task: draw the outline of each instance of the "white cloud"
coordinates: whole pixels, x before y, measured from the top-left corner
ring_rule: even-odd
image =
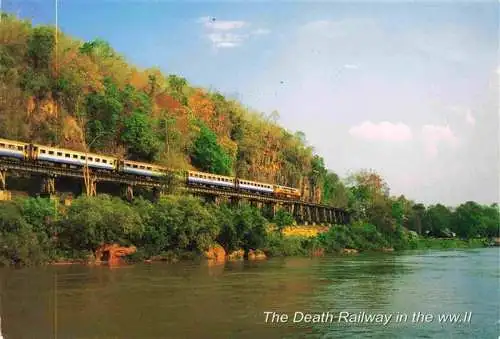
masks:
[[[346,64],[345,63],[344,68],[349,69],[357,69],[359,68],[358,65],[352,64]]]
[[[466,114],[466,122],[471,125],[474,126],[476,121],[470,110],[468,110]]]
[[[229,21],[219,20],[213,17],[206,16],[198,19],[198,22],[203,24],[205,30],[205,34],[215,48],[232,48],[240,46],[246,40],[251,36],[264,35],[270,33],[268,29],[259,28],[252,31],[244,30],[244,29],[252,25],[250,23],[243,21]]]
[[[208,37],[215,47],[222,48],[227,48],[236,47],[240,45],[244,39],[244,37],[238,34],[228,33],[210,33],[212,34],[208,34]]]
[[[238,29],[243,27],[248,24],[244,21],[229,21],[219,20],[215,18],[206,16],[201,18],[198,21],[204,24],[205,27],[209,29],[218,30],[231,30]]]
[[[355,137],[368,140],[398,141],[404,141],[412,139],[412,133],[410,128],[406,125],[402,123],[394,124],[390,122],[381,122],[377,124],[373,123],[369,121],[365,121],[360,125],[352,127],[349,131],[349,134]]]
[[[250,34],[255,35],[265,35],[270,33],[270,30],[266,29],[264,29],[260,28],[255,30]]]
[[[432,125],[424,125],[422,128],[422,135],[426,152],[428,156],[433,157],[437,156],[438,152],[438,148],[439,144],[444,143],[455,148],[458,144],[458,139],[448,125],[444,126]]]

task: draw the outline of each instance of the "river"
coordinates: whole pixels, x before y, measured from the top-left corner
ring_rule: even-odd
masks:
[[[260,262],[240,262],[211,266],[206,263],[185,262],[173,264],[155,263],[113,268],[106,267],[66,266],[0,270],[0,309],[2,333],[5,339],[42,338],[92,339],[97,338],[177,338],[181,339],[202,338],[494,338],[500,336],[499,307],[500,293],[499,248],[482,249],[414,252],[397,254],[371,254],[351,256],[314,258],[276,258]],[[346,322],[346,313],[339,318],[341,312],[393,315],[389,324]],[[313,323],[293,322],[295,312],[312,313],[329,312],[335,316],[333,322]],[[438,314],[460,312],[465,315],[463,323],[439,323]],[[266,322],[265,312],[273,311],[288,314],[288,322]],[[412,322],[413,312],[422,312],[423,322]],[[395,320],[397,313],[409,315],[406,321],[402,316]]]

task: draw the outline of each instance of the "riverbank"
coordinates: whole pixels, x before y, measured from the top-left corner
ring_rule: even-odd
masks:
[[[269,257],[286,256],[320,256],[328,254],[350,254],[373,251],[389,252],[409,249],[483,247],[489,243],[483,239],[464,240],[452,239],[426,238],[401,226],[384,229],[367,222],[359,221],[350,225],[318,226],[285,226],[294,219],[281,210],[278,218],[266,219],[259,210],[250,206],[235,206],[205,204],[198,199],[188,196],[168,196],[153,204],[147,200],[137,199],[131,204],[116,197],[103,195],[91,198],[79,197],[70,207],[60,205],[56,208],[48,199],[32,198],[2,203],[0,210],[0,265],[19,267],[52,263],[59,265],[74,263],[107,263],[168,261],[173,262],[181,260],[206,259],[218,261],[233,260],[261,260]]]
[[[102,246],[95,255],[88,253],[87,260],[62,260],[49,263],[55,265],[84,264],[88,265],[105,264],[110,265],[133,264],[142,262],[149,263],[160,262],[175,263],[181,261],[208,261],[209,265],[238,261],[253,261],[264,260],[275,257],[310,257],[355,255],[361,253],[389,253],[410,250],[422,250],[480,248],[488,247],[491,242],[487,239],[471,239],[467,240],[455,239],[418,237],[412,232],[404,231],[405,235],[397,245],[396,249],[389,244],[380,233],[377,241],[371,225],[335,226],[331,228],[320,226],[299,226],[287,227],[283,234],[276,233],[272,226],[268,228],[268,243],[262,249],[250,249],[246,251],[242,248],[228,252],[219,243],[214,243],[205,251],[190,251],[170,250],[149,257],[143,248],[127,247],[121,247],[116,244]],[[105,261],[100,259],[102,256],[106,257]]]

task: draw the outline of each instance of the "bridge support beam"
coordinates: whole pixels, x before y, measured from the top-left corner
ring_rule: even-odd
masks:
[[[56,194],[55,183],[55,176],[47,176],[42,178],[42,182],[41,193],[44,196],[52,197]]]
[[[0,190],[6,190],[6,183],[7,171],[2,169],[0,171]]]
[[[11,192],[7,191],[6,188],[6,181],[7,171],[3,169],[1,169],[0,172],[0,201],[12,200],[11,199],[12,197]]]
[[[236,207],[238,207],[242,205],[242,202],[240,198],[236,197],[232,197],[229,199],[230,201],[231,206]]]
[[[131,202],[133,200],[134,196],[133,186],[131,185],[127,185],[122,187],[122,194],[127,200],[127,201]]]
[[[230,201],[229,200],[227,196],[219,196],[215,195],[214,197],[214,201],[216,205],[226,204]]]

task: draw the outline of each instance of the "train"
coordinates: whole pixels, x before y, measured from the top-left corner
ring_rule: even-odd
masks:
[[[239,178],[189,170],[183,171],[178,171],[165,167],[153,164],[134,161],[101,154],[82,152],[66,149],[5,139],[0,139],[0,158],[13,159],[32,162],[42,165],[59,166],[70,168],[82,168],[86,166],[96,171],[112,172],[144,178],[157,179],[172,173],[181,173],[185,182],[189,186],[206,187],[245,192],[285,199],[301,200],[301,192],[296,188]]]

